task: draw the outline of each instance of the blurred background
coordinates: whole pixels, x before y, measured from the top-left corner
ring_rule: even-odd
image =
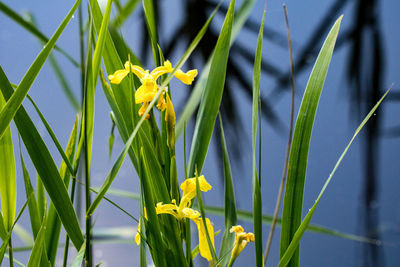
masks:
[[[400,2],[395,0],[363,0],[289,1],[268,1],[264,34],[261,86],[262,108],[262,156],[261,177],[264,214],[273,214],[284,162],[289,125],[290,103],[290,75],[286,28],[282,4],[287,5],[293,47],[295,76],[295,110],[296,114],[312,67],[322,43],[333,23],[340,15],[344,16],[317,113],[310,147],[304,199],[304,211],[311,207],[325,181],[358,125],[387,88],[393,85],[392,91],[356,140],[336,173],[312,219],[312,223],[347,233],[363,236],[383,241],[381,246],[362,243],[322,234],[305,233],[301,245],[301,266],[397,266],[400,261],[399,249],[400,241],[400,151],[400,33]],[[248,20],[231,49],[223,101],[221,109],[231,162],[238,209],[252,210],[251,163],[251,85],[257,36],[265,1],[256,1]],[[158,15],[160,48],[171,62],[176,63],[217,4],[216,0],[193,1],[165,0],[155,2]],[[102,266],[136,266],[139,262],[139,250],[133,241],[136,224],[133,220],[104,201],[94,215],[94,231],[98,233],[94,248],[95,264],[102,262]],[[47,61],[29,92],[52,127],[62,145],[66,145],[77,111],[69,100],[51,65]],[[0,64],[12,83],[18,84],[44,44],[8,17],[0,12]],[[92,186],[100,186],[124,145],[116,132],[112,156],[110,160],[108,142],[112,126],[109,114],[110,109],[101,89],[96,92],[96,107],[92,171]],[[72,6],[74,1],[0,1],[28,19],[29,12],[45,36],[51,36]],[[114,32],[120,34],[145,67],[151,70],[154,66],[143,17],[142,2],[138,2],[129,19],[113,21]],[[223,179],[218,131],[216,130],[202,171],[214,189],[203,195],[205,204],[223,206]],[[200,73],[215,44],[229,3],[225,0],[206,35],[183,69],[197,68]],[[75,14],[57,44],[78,61],[80,56],[78,14]],[[79,104],[81,98],[79,69],[58,52],[52,52]],[[126,160],[111,188],[139,193],[139,183],[132,165]],[[174,104],[178,118],[190,94],[190,88],[173,81],[171,85]],[[54,157],[60,164],[61,158],[31,104],[25,101],[24,106],[32,117]],[[25,198],[16,129],[12,123],[18,176],[18,209],[23,205]],[[139,217],[139,204],[137,200],[109,195],[112,199],[133,215]],[[110,228],[126,231],[122,245],[101,237],[102,230]],[[279,260],[279,227],[277,227],[267,266],[275,266]],[[235,266],[254,265],[254,245],[250,244],[238,259]],[[183,140],[182,135],[177,145],[178,178],[183,179]],[[29,217],[26,211],[20,222],[22,228],[30,232]],[[195,120],[187,124],[188,154]],[[31,177],[35,177],[35,171],[23,147],[23,152]],[[13,257],[26,263],[30,252],[17,252]],[[211,216],[216,228],[223,230],[223,217]],[[16,234],[13,238],[16,247],[26,245]],[[239,221],[247,231],[252,231],[252,223]],[[87,17],[86,2],[82,1],[82,12],[85,22]],[[195,266],[208,266],[204,259],[197,259]],[[267,238],[270,226],[264,225],[263,238]],[[119,6],[115,5],[113,15],[118,14]],[[216,238],[216,244],[220,243],[221,235]],[[128,2],[120,0],[122,7]],[[244,2],[237,0],[237,7]]]

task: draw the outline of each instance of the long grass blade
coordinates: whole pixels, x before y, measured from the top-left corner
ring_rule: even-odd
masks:
[[[69,84],[68,80],[65,76],[58,62],[53,54],[49,54],[49,62],[67,98],[71,104],[74,108],[76,112],[80,112],[80,105]],[[27,14],[28,18],[29,21],[36,27],[38,27],[34,17],[32,13],[28,12]],[[42,41],[40,42],[43,46],[43,42],[44,44],[46,43]],[[55,48],[56,50],[56,45]]]
[[[261,71],[262,49],[263,34],[265,15],[265,9],[264,11],[259,32],[255,57],[254,67],[253,74],[253,91],[252,114],[252,165],[253,201],[253,213],[254,217],[253,222],[254,226],[255,242],[256,265],[260,267],[260,266],[264,266],[263,262],[262,233],[262,199],[260,185],[261,187],[261,181],[258,174],[257,167],[256,153],[257,145],[257,134],[258,114],[260,98],[260,77]]]
[[[313,224],[309,224],[307,230],[314,233],[328,235],[334,237],[360,242],[367,243],[376,244],[380,241],[364,237],[343,232],[328,228],[318,225]],[[110,195],[114,195],[120,197],[129,198],[135,200],[140,200],[140,195],[138,194],[123,190],[119,189],[111,188],[106,192]],[[209,206],[205,205],[204,208],[206,213],[219,216],[225,216],[225,207]],[[251,222],[253,221],[253,213],[250,211],[240,210],[236,210],[237,218],[244,221]],[[262,223],[266,225],[270,225],[273,220],[273,216],[264,214],[262,216]],[[281,225],[281,218],[278,217],[276,221],[276,225]],[[192,207],[196,208],[197,206],[195,205]]]
[[[74,260],[71,265],[71,267],[81,267],[82,265],[83,260],[85,253],[86,247],[86,243],[83,243],[78,253],[78,254]]]
[[[49,206],[47,225],[47,229],[45,237],[45,241],[48,258],[52,266],[54,266],[58,247],[60,234],[61,230],[61,222],[58,216],[55,208],[52,202]],[[71,162],[74,160],[78,129],[78,116],[77,116],[70,135],[65,151],[68,160]],[[59,171],[61,177],[64,183],[66,188],[68,188],[70,180],[71,174],[69,170],[65,161],[64,160],[61,164]]]
[[[28,94],[27,98],[31,103],[34,107],[39,116],[47,131],[54,143],[58,151],[63,159],[64,164],[68,167],[68,169],[72,174],[74,173],[74,169],[71,164],[70,160],[69,160],[57,138],[54,133],[52,129],[36,104],[33,100]]]
[[[28,203],[28,199],[27,199],[16,217],[16,218],[13,224],[9,230],[6,236],[3,240],[3,243],[0,248],[0,267],[7,247],[11,238],[12,231],[15,225],[18,221],[26,207]]]
[[[83,237],[78,222],[76,214],[74,210],[66,188],[62,180],[55,164],[44,142],[24,108],[21,106],[16,114],[15,113],[14,121],[32,161],[45,187],[48,194],[54,205],[66,231],[70,237],[76,248],[80,248],[83,242]],[[5,99],[9,99],[14,92],[8,80],[1,67],[0,68],[0,88]]]
[[[292,147],[290,152],[286,188],[284,199],[282,221],[280,255],[283,256],[300,224],[302,216],[304,186],[306,171],[310,139],[317,107],[332,55],[338,33],[342,16],[334,24],[323,45],[316,61],[307,84],[296,122],[293,138]],[[288,266],[296,267],[299,266],[299,246]]]
[[[214,55],[210,67],[210,72],[199,109],[196,121],[188,167],[189,171],[188,172],[189,176],[194,176],[195,172],[195,166],[197,166],[198,173],[201,172],[213,131],[216,118],[218,112],[222,97],[225,81],[226,70],[229,52],[234,12],[235,0],[232,0],[226,15],[215,49]]]
[[[40,262],[42,258],[42,252],[44,248],[45,235],[46,231],[46,217],[44,217],[43,220],[42,224],[35,240],[35,242],[28,262],[27,267],[35,267],[40,266]]]
[[[230,232],[231,227],[237,225],[237,220],[236,203],[232,178],[231,169],[228,152],[226,144],[225,137],[221,116],[219,113],[220,132],[224,171],[224,184],[225,182],[224,191],[225,202],[224,210],[225,228],[224,233],[221,244],[219,255],[220,260],[222,266],[226,266],[229,262],[229,257],[222,257],[232,250],[232,249],[235,238],[234,234]]]
[[[15,215],[17,198],[15,158],[14,157],[14,151],[10,127],[6,127],[4,135],[0,139],[0,194],[2,211],[5,228],[8,232],[13,223]],[[5,105],[5,100],[2,94],[0,92],[0,108],[3,108]]]
[[[135,9],[137,5],[139,2],[139,0],[129,0],[122,8],[118,14],[116,15],[111,24],[115,27],[118,28],[122,26],[126,20],[131,14]]]
[[[39,211],[38,209],[36,200],[34,190],[31,183],[28,171],[27,171],[21,151],[21,146],[20,149],[20,156],[24,179],[26,196],[28,200],[28,204],[30,219],[32,230],[32,232],[35,239],[40,229],[42,220],[39,216]],[[30,198],[28,197],[31,196]]]
[[[320,200],[331,180],[336,171],[353,142],[359,133],[368,121],[374,114],[377,109],[380,105],[389,92],[391,88],[389,88],[381,98],[375,105],[367,115],[358,127],[349,142],[345,149],[339,158],[321,190],[314,204],[305,217],[295,233],[292,240],[287,249],[281,258],[278,267],[286,266],[296,251],[300,243],[300,241],[311,220],[311,219]]]
[[[0,212],[0,239],[4,240],[6,238],[7,234],[7,232],[4,225],[4,221],[1,211]]]
[[[143,187],[146,211],[147,211],[148,219],[146,224],[146,228],[148,231],[147,240],[150,246],[158,249],[151,249],[152,257],[154,260],[156,266],[166,266],[166,259],[165,250],[161,236],[161,232],[158,218],[156,213],[155,206],[156,204],[154,200],[153,194],[153,190],[151,184],[149,180],[151,176],[149,169],[151,168],[148,164],[144,155],[144,150],[142,146],[141,151],[141,162],[144,170],[141,181]]]
[[[24,99],[46,60],[54,47],[56,42],[67,25],[72,17],[76,9],[79,5],[81,0],[77,0],[69,12],[56,31],[52,37],[47,43],[39,54],[26,73],[23,78],[15,92],[10,98],[0,112],[0,138],[4,133],[5,129],[7,128]]]
[[[2,12],[21,26],[34,35],[39,39],[44,42],[47,43],[49,40],[46,35],[43,34],[36,26],[31,23],[27,21],[21,16],[9,7],[2,2],[0,2],[0,11]],[[54,49],[58,51],[66,57],[74,66],[79,67],[79,63],[70,55],[64,50],[56,45],[55,44]]]
[[[210,70],[210,65],[214,54],[212,54],[205,65],[202,72],[200,76],[197,80],[196,84],[191,94],[177,123],[176,128],[176,138],[178,139],[183,130],[185,125],[190,119],[197,108],[202,96]],[[250,12],[254,5],[256,1],[254,0],[247,0],[242,3],[235,15],[235,19],[233,23],[232,30],[230,45],[232,45],[242,27],[249,16]],[[216,9],[220,7],[218,5]]]

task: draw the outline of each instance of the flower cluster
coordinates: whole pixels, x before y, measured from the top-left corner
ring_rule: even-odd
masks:
[[[255,238],[253,233],[246,233],[241,225],[236,225],[238,226],[232,226],[230,230],[231,233],[235,233],[235,239],[230,262],[229,266],[231,266],[237,257],[249,242],[254,242]]]
[[[205,258],[209,261],[212,260],[212,257],[207,240],[205,227],[203,221],[199,212],[191,208],[190,208],[192,199],[196,196],[196,178],[192,178],[184,180],[180,187],[183,193],[182,198],[178,206],[175,199],[169,204],[157,203],[156,208],[156,214],[168,214],[173,215],[176,219],[181,220],[187,218],[193,221],[197,225],[199,236],[199,247],[200,255]],[[200,189],[201,191],[206,192],[212,188],[210,184],[206,180],[203,176],[198,177]],[[213,226],[208,218],[205,218],[207,230],[211,241],[214,248],[214,230]],[[139,223],[138,232],[135,238],[136,243],[140,245],[140,225]]]
[[[149,70],[144,70],[142,67],[131,64],[128,60],[124,65],[124,69],[115,71],[115,73],[108,76],[111,83],[116,84],[120,84],[123,79],[131,72],[137,76],[142,84],[137,90],[135,94],[135,100],[136,104],[143,103],[139,111],[139,115],[142,116],[146,110],[150,102],[152,101],[160,87],[157,83],[157,79],[164,74],[170,73],[174,70],[169,60],[165,61],[163,66],[160,66],[149,72]],[[180,80],[185,84],[190,85],[198,74],[196,69],[188,71],[186,73],[179,69],[175,72],[174,76]],[[165,99],[163,94],[161,94],[158,100],[157,108],[163,111],[166,107]],[[146,119],[150,116],[148,115]]]

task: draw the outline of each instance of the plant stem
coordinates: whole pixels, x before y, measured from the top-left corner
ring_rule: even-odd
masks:
[[[15,266],[13,264],[13,253],[12,244],[12,240],[10,236],[9,245],[9,263],[10,267],[11,267]]]
[[[293,61],[291,40],[290,33],[287,10],[285,3],[283,6],[285,17],[287,33],[288,41],[289,54],[290,58],[291,82],[291,106],[290,121],[288,141],[285,158],[285,161],[282,175],[281,180],[277,201],[269,234],[266,247],[264,254],[264,264],[266,264],[274,232],[279,211],[281,203],[284,185],[287,173],[289,155],[291,146],[293,129],[294,113],[294,88],[295,90],[294,81],[294,66]]]

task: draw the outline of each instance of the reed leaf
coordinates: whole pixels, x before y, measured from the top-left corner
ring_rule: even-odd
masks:
[[[45,241],[48,258],[52,266],[54,266],[58,247],[60,234],[61,230],[61,222],[58,216],[55,208],[53,204],[54,203],[50,203],[49,208],[47,219],[47,229],[45,237]],[[69,162],[72,162],[74,159],[77,140],[78,126],[79,128],[78,119],[77,115],[65,150],[65,153]],[[64,183],[66,188],[68,188],[70,180],[71,174],[69,170],[65,161],[63,161],[60,166],[59,171],[61,177]]]
[[[235,234],[230,232],[231,227],[237,225],[237,220],[236,203],[230,163],[229,156],[226,144],[225,137],[221,115],[219,114],[220,131],[221,141],[221,145],[223,161],[224,173],[224,210],[225,228],[221,244],[219,255],[220,260],[222,266],[226,266],[229,262],[229,257],[224,256],[229,253],[232,249],[235,238]]]
[[[1,204],[5,230],[9,231],[13,223],[15,215],[16,209],[17,194],[16,187],[16,171],[15,164],[14,151],[10,127],[6,127],[4,135],[0,139],[0,194]],[[5,100],[2,94],[0,92],[0,108],[3,108],[6,104]]]
[[[305,217],[295,233],[292,240],[289,245],[287,249],[281,258],[278,267],[283,267],[287,265],[295,252],[298,248],[301,239],[310,222],[313,215],[318,205],[320,200],[331,180],[336,171],[353,142],[359,133],[368,121],[374,114],[376,110],[389,92],[391,88],[389,88],[381,98],[375,105],[367,115],[358,127],[350,140],[348,144],[336,163],[332,171],[323,186],[314,204]]]
[[[297,118],[294,132],[292,145],[289,158],[287,180],[283,207],[280,246],[280,256],[283,256],[300,224],[302,216],[304,186],[310,140],[317,107],[332,55],[342,18],[342,15],[334,24],[321,49],[309,78]],[[293,267],[299,266],[299,246],[288,266]]]
[[[82,265],[83,260],[85,253],[86,247],[86,243],[83,243],[77,255],[71,265],[71,267],[81,267]]]
[[[12,232],[13,229],[16,224],[23,213],[28,203],[29,197],[25,202],[15,219],[13,224],[9,230],[7,234],[3,239],[3,243],[0,248],[0,267],[7,247],[11,238]]]
[[[45,243],[46,223],[46,215],[43,219],[40,229],[36,237],[31,253],[27,266],[28,267],[35,267],[40,266],[40,264],[42,257],[42,252],[45,248],[44,247]]]
[[[38,209],[36,200],[34,190],[31,183],[30,177],[25,165],[21,150],[21,146],[20,149],[20,156],[24,179],[26,196],[28,200],[28,206],[30,218],[30,221],[34,238],[36,238],[37,235],[40,229],[42,220],[39,216],[39,211]]]
[[[214,53],[210,57],[207,62],[204,66],[202,72],[197,80],[196,84],[184,108],[176,125],[176,140],[180,136],[186,124],[190,119],[197,108],[202,96],[210,70],[210,66]],[[249,16],[250,12],[254,5],[256,1],[254,0],[247,0],[242,3],[235,15],[235,19],[233,23],[231,36],[230,45],[232,45],[242,27]],[[216,9],[220,7],[218,5]]]
[[[214,55],[210,67],[210,72],[198,112],[192,143],[188,166],[188,173],[190,177],[195,175],[195,166],[200,174],[201,172],[208,149],[214,127],[215,122],[221,101],[224,87],[226,71],[230,45],[230,40],[232,28],[234,12],[235,0],[232,0],[226,15],[215,49]]]
[[[79,5],[81,0],[77,0],[54,34],[44,47],[30,67],[24,76],[15,92],[12,95],[0,112],[0,137],[2,136],[16,113],[19,107],[20,107],[30,88],[41,69],[46,60],[54,47],[56,42],[67,25],[72,17],[76,9]]]
[[[83,237],[78,222],[77,218],[67,191],[51,155],[39,133],[23,107],[21,105],[14,117],[14,121],[24,143],[30,157],[46,189],[50,198],[54,205],[68,235],[70,237],[76,248],[80,248],[83,242]],[[1,67],[0,68],[0,88],[5,99],[10,98],[14,91],[9,82]]]
[[[45,35],[33,24],[26,20],[21,16],[9,7],[2,2],[0,2],[0,11],[20,25],[24,28],[43,42],[47,43],[49,40],[46,35]],[[79,63],[69,54],[64,50],[56,45],[55,44],[54,49],[58,51],[66,57],[75,67],[79,67]]]
[[[256,265],[260,267],[260,266],[264,266],[263,262],[262,233],[262,199],[260,185],[261,187],[261,181],[257,169],[256,151],[257,147],[257,132],[258,114],[260,99],[260,78],[261,70],[262,50],[263,32],[265,16],[265,9],[264,11],[259,32],[256,51],[255,58],[253,74],[253,90],[252,113],[252,172],[253,194],[253,218],[255,241],[255,249]]]

